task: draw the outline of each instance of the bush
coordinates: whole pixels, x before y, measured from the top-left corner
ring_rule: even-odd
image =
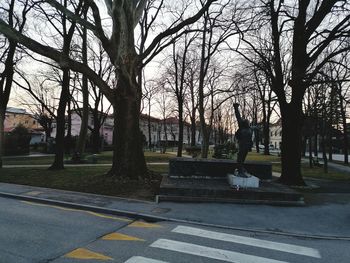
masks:
[[[216,145],[214,148],[214,152],[213,157],[217,159],[233,159],[233,157],[236,153],[238,151],[235,144],[232,142],[227,142],[227,143],[219,145]]]
[[[18,125],[12,132],[8,133],[5,134],[4,145],[4,154],[7,155],[24,155],[29,154],[30,148],[30,144],[31,136],[28,130],[28,129],[21,125]]]
[[[198,157],[200,155],[201,151],[201,147],[199,146],[189,146],[191,147],[186,147],[185,149],[187,153],[188,154],[192,156],[194,158]]]
[[[31,147],[33,151],[37,151],[41,153],[47,153],[47,144],[44,142],[39,142],[41,143],[36,143],[32,145],[31,146]]]

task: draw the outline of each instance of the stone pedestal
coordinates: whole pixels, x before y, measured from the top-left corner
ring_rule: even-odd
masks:
[[[248,177],[244,177],[236,176],[233,174],[227,174],[227,178],[229,183],[231,187],[237,187],[237,186],[241,188],[258,188],[259,186],[259,178],[256,177],[247,173]]]

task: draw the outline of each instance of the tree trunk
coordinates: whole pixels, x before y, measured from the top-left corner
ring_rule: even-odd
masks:
[[[71,99],[69,98],[67,102],[67,133],[65,139],[65,152],[66,154],[70,154],[71,153],[71,149],[73,145],[72,144],[72,134],[71,130],[72,126],[71,111]]]
[[[340,102],[341,120],[343,128],[343,148],[344,160],[344,164],[349,164],[348,153],[349,144],[348,137],[347,122],[346,124],[347,119],[346,112],[346,107],[344,107],[344,101],[343,97],[341,93],[341,89],[338,89],[339,96]]]
[[[3,159],[4,149],[4,126],[5,116],[5,112],[4,112],[0,109],[1,113],[0,111],[0,168],[2,168],[3,164],[2,157]]]
[[[327,133],[328,141],[328,160],[331,161],[333,160],[333,151],[332,136],[332,125],[330,124],[328,128],[328,135]],[[330,123],[332,122],[330,119]]]
[[[209,135],[207,130],[207,126],[205,122],[205,120],[201,121],[201,125],[202,137],[201,154],[201,158],[207,158],[208,154],[209,146],[208,144],[209,140]]]
[[[307,137],[306,136],[302,136],[302,153],[301,153],[303,158],[304,157],[306,156],[307,141]]]
[[[264,120],[263,127],[264,144],[264,155],[270,155],[269,149],[270,137],[270,131],[268,123],[265,121]]]
[[[84,75],[83,78],[83,85],[82,89],[83,99],[83,107],[81,119],[81,123],[79,135],[75,151],[80,155],[81,157],[85,150],[87,135],[88,128],[89,112],[89,105],[88,96],[89,96],[87,84],[87,79]]]
[[[302,124],[302,107],[296,102],[292,102],[285,104],[281,107],[282,125],[282,147],[281,151],[282,155],[281,159],[282,163],[282,173],[279,181],[284,184],[291,185],[305,185],[304,181],[301,174],[301,162],[302,134],[301,130]]]
[[[148,129],[148,144],[150,150],[152,147],[152,142],[151,127],[151,115],[150,117],[151,111],[151,102],[149,99],[148,112],[148,117],[147,121]]]
[[[322,135],[322,150],[323,158],[324,166],[323,164],[324,172],[327,173],[328,173],[328,163],[326,149],[326,137],[324,133]]]
[[[196,128],[195,113],[192,113],[191,122],[191,146],[195,146],[196,144]]]
[[[309,167],[312,168],[313,168],[313,161],[312,146],[312,137],[311,135],[308,139],[309,145],[308,144],[309,148],[308,150],[309,152]]]
[[[137,83],[131,81],[132,77],[125,75],[125,71],[119,70],[118,82],[116,90],[115,101],[113,102],[114,116],[114,134],[113,138],[114,144],[113,165],[108,174],[117,178],[125,178],[136,179],[145,178],[148,174],[142,147],[141,134],[139,126],[139,122],[141,95],[141,91],[138,87]]]
[[[64,169],[64,148],[65,126],[66,122],[65,119],[65,115],[67,103],[70,93],[69,91],[70,73],[69,69],[64,69],[63,72],[62,88],[60,96],[59,104],[57,112],[56,125],[57,123],[56,138],[56,149],[54,161],[49,170],[57,170]]]
[[[314,136],[314,155],[318,160],[318,145],[319,147],[318,142],[318,136],[317,129]]]
[[[100,127],[100,123],[98,119],[99,118],[94,118],[94,127],[92,131],[92,147],[93,153],[100,153],[101,143]]]
[[[179,106],[179,135],[177,157],[182,157],[183,143],[183,131],[184,127],[183,116],[182,101],[180,106],[180,103]]]
[[[83,105],[83,109],[81,119],[81,125],[78,139],[75,152],[81,157],[85,150],[87,135],[88,128],[89,112],[89,100],[88,79],[86,75],[87,74],[83,74],[82,81],[82,87]],[[88,65],[87,56],[87,31],[86,27],[83,27],[82,44],[82,56],[84,65]],[[84,19],[86,19],[86,11],[84,14]]]
[[[14,69],[14,57],[16,50],[17,44],[18,43],[12,40],[9,40],[9,47],[7,57],[4,64],[5,67],[3,71],[1,72],[0,77],[0,123],[1,121],[0,128],[0,168],[2,168],[2,159],[4,152],[4,123],[6,114],[6,110],[9,99],[13,81]],[[14,6],[14,0],[11,4],[10,11],[11,21],[12,19],[12,14]]]
[[[259,143],[260,141],[260,131],[259,129],[255,129],[255,144],[256,152],[259,153],[260,153]]]

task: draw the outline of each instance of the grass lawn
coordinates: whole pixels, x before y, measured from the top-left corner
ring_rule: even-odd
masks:
[[[12,183],[35,186],[76,191],[123,197],[134,198],[146,200],[154,200],[154,197],[158,190],[161,178],[160,174],[168,172],[168,160],[175,156],[170,154],[163,154],[151,152],[145,152],[146,160],[149,168],[152,173],[152,179],[149,183],[133,181],[123,182],[117,181],[105,175],[109,168],[105,166],[83,167],[68,167],[61,171],[50,171],[46,168],[4,168],[0,169],[0,182]],[[323,171],[322,167],[309,168],[307,163],[302,163],[302,173],[304,177],[309,177],[336,180],[350,181],[350,176],[346,174],[330,171],[326,175]],[[4,160],[4,164],[50,164],[53,157],[36,157],[30,158],[26,157],[16,158],[11,157]],[[264,161],[272,162],[274,172],[281,172],[280,157],[271,155],[267,156],[253,152],[248,153],[247,160]],[[99,157],[98,163],[111,163],[112,159],[112,152],[103,152]],[[153,164],[151,163],[163,162],[166,164]]]
[[[24,157],[14,157],[8,156],[3,158],[3,161],[4,165],[51,165],[54,159],[54,156]],[[146,160],[146,162],[168,162],[170,158],[175,157],[174,155],[168,154],[163,154],[155,152],[144,152]],[[98,163],[103,164],[113,163],[112,162],[113,153],[112,151],[109,151],[105,152],[100,153],[102,154],[97,154]],[[66,160],[70,160],[70,156],[66,154],[65,159]],[[86,154],[85,158],[86,158],[90,155]]]
[[[151,182],[147,183],[135,182],[118,182],[107,176],[104,175],[108,171],[109,167],[69,167],[59,171],[51,171],[45,168],[4,168],[0,169],[0,182],[11,183],[67,190],[92,193],[99,194],[148,200],[154,200],[155,195],[158,190],[161,178],[160,174],[168,171],[168,165],[150,165],[149,168],[152,172],[153,176]]]
[[[315,166],[312,168],[310,168],[308,163],[302,163],[301,168],[302,173],[303,177],[309,177],[322,179],[333,180],[339,180],[350,181],[350,176],[344,173],[329,170],[327,174],[323,171],[323,167],[319,167]],[[265,155],[254,152],[249,152],[247,158],[247,160],[256,161],[267,161],[272,162],[272,170],[275,172],[281,172],[281,168],[280,157],[272,155]]]
[[[261,161],[276,162],[281,162],[280,157],[273,155],[264,155],[260,153],[254,152],[249,152],[247,156],[246,160],[253,161]]]
[[[301,168],[301,170],[303,177],[307,177],[314,178],[332,180],[350,181],[350,176],[347,174],[330,170],[326,173],[324,172],[323,167],[318,167],[314,166],[313,168],[310,168],[308,163],[302,163]],[[281,164],[273,164],[273,171],[277,172],[281,172]]]

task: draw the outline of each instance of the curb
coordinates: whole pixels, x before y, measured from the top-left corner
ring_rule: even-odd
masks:
[[[350,236],[338,236],[316,235],[303,234],[288,232],[277,231],[258,229],[224,226],[226,225],[220,225],[189,220],[158,216],[148,214],[140,213],[117,209],[112,209],[74,203],[63,201],[59,201],[50,199],[27,196],[23,195],[0,192],[0,197],[9,198],[19,200],[30,201],[39,203],[44,204],[55,205],[64,207],[93,212],[113,215],[120,216],[129,217],[137,220],[140,219],[150,222],[155,222],[164,221],[197,225],[197,226],[212,227],[223,229],[227,229],[240,231],[260,233],[277,235],[295,237],[305,238],[309,239],[328,240],[337,240],[350,241]]]

